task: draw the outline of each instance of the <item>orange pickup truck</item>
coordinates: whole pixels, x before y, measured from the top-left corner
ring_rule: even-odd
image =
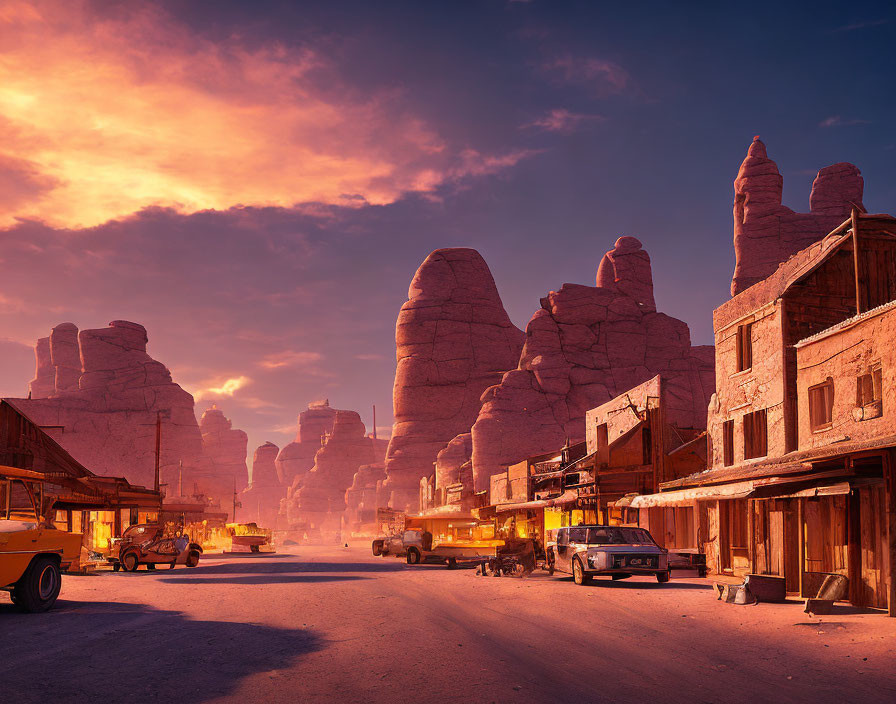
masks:
[[[52,498],[44,496],[44,483],[42,474],[12,467],[0,466],[0,588],[9,592],[14,603],[25,611],[34,612],[47,611],[55,602],[61,589],[61,572],[79,561],[82,535],[58,530],[45,518],[52,505]]]

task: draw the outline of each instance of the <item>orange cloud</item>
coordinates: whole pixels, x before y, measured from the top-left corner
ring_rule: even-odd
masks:
[[[72,0],[38,0],[28,3],[11,0],[0,11],[0,183],[14,181],[22,187],[0,191],[0,227],[27,217],[66,227],[92,226],[155,204],[186,212],[226,208],[239,204],[289,206],[311,202],[346,205],[386,204],[411,191],[428,192],[447,182],[508,168],[527,155],[524,151],[500,156],[449,147],[434,129],[402,108],[399,94],[362,95],[340,82],[337,72],[318,51],[273,45],[254,49],[236,37],[216,42],[196,35],[152,3],[104,4],[102,13],[90,11],[90,4]]]
[[[274,353],[267,355],[259,362],[259,366],[269,369],[275,369],[307,365],[321,361],[323,357],[320,353],[303,351],[286,350],[282,352]]]
[[[210,385],[191,392],[195,400],[206,399],[212,397],[220,397],[224,396],[233,397],[237,391],[251,383],[251,378],[244,376],[237,376],[239,377],[227,378],[222,381],[210,382],[213,384],[219,384],[216,386]]]

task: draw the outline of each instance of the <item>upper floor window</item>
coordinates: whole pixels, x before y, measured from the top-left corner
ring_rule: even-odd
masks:
[[[744,450],[744,460],[767,456],[768,452],[767,409],[763,409],[744,415],[743,420]]]
[[[826,381],[820,384],[810,387],[808,391],[809,401],[809,413],[811,431],[826,430],[832,426],[832,421],[834,394],[834,386],[832,378],[828,377]]]
[[[870,372],[857,376],[856,406],[861,412],[859,419],[866,419],[878,417],[882,414],[882,370],[879,362],[871,367]]]
[[[753,322],[738,326],[736,336],[737,358],[737,371],[739,372],[752,368],[752,332]]]
[[[731,420],[723,422],[723,462],[724,466],[730,466],[734,464],[734,420]]]

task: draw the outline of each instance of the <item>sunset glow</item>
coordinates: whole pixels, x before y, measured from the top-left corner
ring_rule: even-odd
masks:
[[[173,207],[182,212],[227,208],[238,204],[290,206],[304,201],[348,205],[389,203],[408,191],[430,192],[443,182],[492,172],[515,164],[523,154],[491,155],[451,147],[429,126],[402,106],[402,96],[396,92],[360,93],[342,85],[337,71],[316,50],[278,45],[249,46],[236,35],[220,43],[199,38],[161,10],[149,4],[97,13],[81,2],[40,2],[9,4],[0,16],[0,180],[9,179],[16,187],[0,192],[0,227],[22,218],[38,219],[61,227],[89,227],[152,205]]]

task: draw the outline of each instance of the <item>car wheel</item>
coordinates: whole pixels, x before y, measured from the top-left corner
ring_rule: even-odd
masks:
[[[407,563],[412,565],[420,563],[420,555],[419,551],[414,548],[412,548],[407,551],[407,558],[406,556]]]
[[[372,544],[372,554],[375,556],[380,556],[383,551],[383,546],[381,541],[374,541]]]
[[[154,570],[156,569],[156,565],[153,563],[148,563],[146,566],[147,570]]]
[[[666,571],[664,572],[660,572],[656,574],[656,578],[659,583],[665,583],[670,581],[671,575],[671,571]]]
[[[136,552],[129,552],[120,558],[123,570],[130,572],[136,572],[139,566],[139,559]]]
[[[580,559],[577,556],[573,561],[573,572],[574,582],[578,585],[585,585],[591,583],[591,576],[586,574]]]
[[[61,573],[58,563],[51,557],[41,556],[34,559],[25,574],[16,584],[14,591],[14,602],[17,606],[25,611],[33,613],[43,612],[52,607],[58,596],[61,586]]]
[[[193,568],[198,566],[200,558],[200,553],[196,550],[191,550],[188,555],[186,561],[187,567]]]
[[[707,572],[706,568],[701,568],[699,569],[698,570],[698,577],[703,578],[707,577]]]
[[[255,553],[259,553],[260,549],[258,545],[253,545],[251,546],[250,547],[250,552]]]

